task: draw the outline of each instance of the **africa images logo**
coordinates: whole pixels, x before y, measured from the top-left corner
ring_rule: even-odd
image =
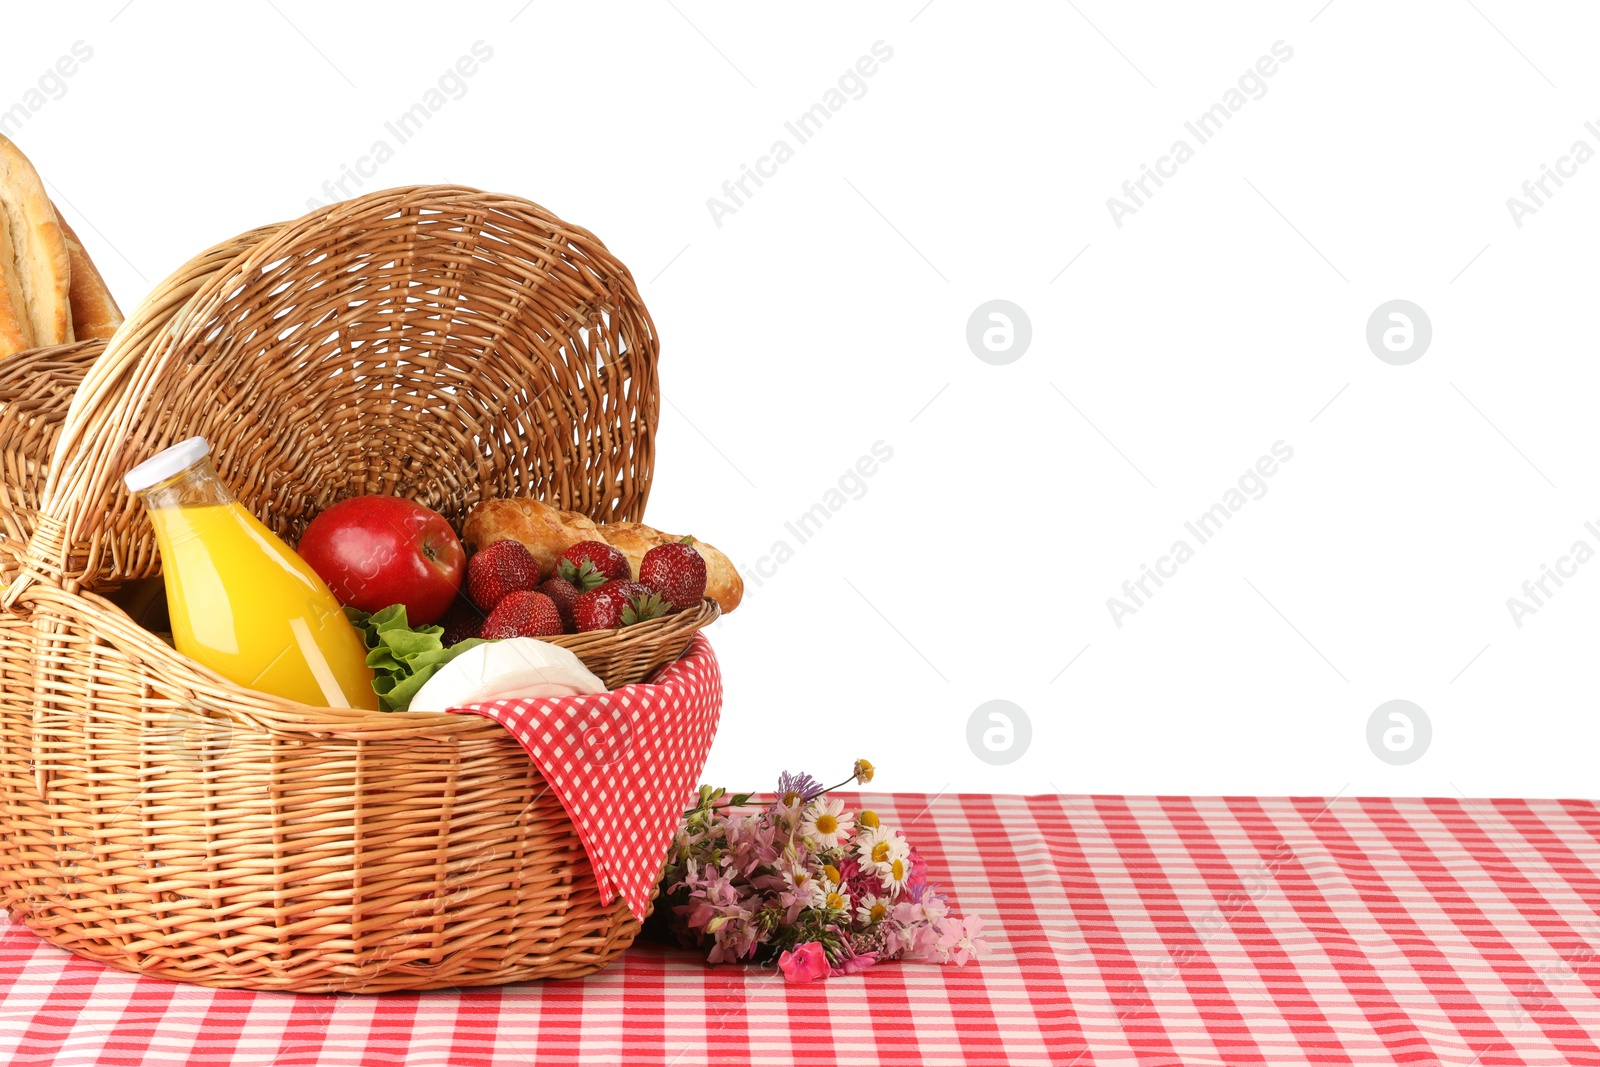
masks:
[[[1106,203],[1112,222],[1120,229],[1126,216],[1135,214],[1154,194],[1151,183],[1158,189],[1178,174],[1178,168],[1195,157],[1197,145],[1203,145],[1220,133],[1226,123],[1250,101],[1262,99],[1268,92],[1267,80],[1277,73],[1281,63],[1286,63],[1295,55],[1292,47],[1280,40],[1271,44],[1270,55],[1263,55],[1237,79],[1236,86],[1226,89],[1219,102],[1213,104],[1194,119],[1184,123],[1184,128],[1195,141],[1193,146],[1184,137],[1174,141],[1167,153],[1157,158],[1153,167],[1140,163],[1140,177],[1124,181],[1122,191],[1125,200],[1114,196],[1108,198]]]
[[[1114,595],[1106,599],[1107,609],[1116,628],[1122,629],[1125,618],[1146,607],[1157,591],[1178,574],[1180,566],[1194,558],[1198,547],[1210,542],[1250,501],[1262,499],[1268,492],[1268,482],[1294,455],[1294,448],[1282,439],[1271,445],[1270,455],[1262,455],[1223,493],[1219,502],[1212,504],[1194,519],[1184,523],[1184,530],[1194,538],[1194,545],[1182,536],[1173,542],[1167,553],[1157,558],[1154,567],[1141,562],[1139,577],[1122,582],[1122,598]]]
[[[868,92],[867,80],[894,56],[894,49],[881,39],[871,44],[870,55],[862,55],[837,78],[836,85],[827,89],[819,102],[813,104],[793,120],[784,123],[784,129],[794,140],[793,146],[786,138],[778,138],[770,146],[767,153],[757,157],[753,166],[741,163],[741,173],[737,178],[725,180],[722,186],[722,197],[708,197],[706,203],[711,219],[719,230],[724,224],[723,217],[735,214],[770,179],[777,175],[779,166],[795,157],[797,146],[803,145],[820,133],[826,124],[852,100],[861,100]]]
[[[1541,162],[1541,172],[1538,177],[1526,180],[1521,185],[1522,196],[1507,197],[1506,205],[1511,219],[1516,228],[1521,229],[1527,217],[1534,215],[1565,185],[1564,179],[1576,178],[1580,167],[1595,157],[1597,150],[1586,140],[1579,138],[1574,140],[1566,153],[1556,158],[1554,166]],[[1595,121],[1586,121],[1583,127],[1588,134],[1600,141],[1600,128]]]

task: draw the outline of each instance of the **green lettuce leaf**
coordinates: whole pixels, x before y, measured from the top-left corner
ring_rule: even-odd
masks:
[[[468,638],[447,648],[442,643],[443,627],[438,625],[415,628],[408,627],[405,605],[395,604],[370,614],[346,606],[345,614],[362,635],[368,651],[367,663],[374,671],[373,690],[378,695],[381,711],[405,711],[418,691],[441,668],[463,652],[485,642],[479,638]]]

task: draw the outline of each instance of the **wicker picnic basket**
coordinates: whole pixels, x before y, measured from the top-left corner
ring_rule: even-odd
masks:
[[[0,906],[50,942],[121,969],[208,985],[305,992],[382,992],[578,976],[600,969],[631,943],[639,927],[621,899],[604,907],[574,826],[523,750],[497,723],[474,716],[310,708],[237,686],[179,654],[124,611],[129,592],[160,575],[152,531],[120,475],[140,459],[195,433],[210,439],[219,472],[241,500],[290,543],[326,505],[361,492],[405,494],[459,522],[480,498],[529,494],[605,521],[640,518],[649,492],[658,401],[656,335],[630,274],[594,236],[523,200],[451,186],[374,193],[216,246],[166,279],[101,350],[98,342],[14,356],[0,372],[0,566],[9,582],[0,612]],[[614,688],[676,657],[717,609],[709,599],[703,610],[610,634],[563,639]]]

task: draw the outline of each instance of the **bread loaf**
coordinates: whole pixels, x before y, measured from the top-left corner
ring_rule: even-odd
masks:
[[[601,525],[599,529],[603,539],[628,557],[632,572],[637,578],[645,553],[659,545],[683,540],[683,536],[664,533],[643,523],[625,521]],[[694,537],[692,545],[705,560],[707,571],[706,594],[716,600],[724,613],[733,611],[742,600],[743,586],[742,578],[727,556],[710,544]]]
[[[0,211],[0,359],[33,346],[33,329],[27,308],[27,300],[22,290],[10,228],[3,211]]]
[[[6,233],[0,240],[0,344],[0,358],[24,348],[65,344],[74,340],[70,301],[70,258],[59,220],[36,170],[14,143],[0,134],[0,226]]]
[[[463,525],[463,541],[476,548],[504,539],[520,541],[539,562],[546,576],[565,549],[583,540],[602,540],[627,555],[632,573],[637,577],[645,553],[658,545],[682,540],[682,536],[667,534],[639,522],[621,522],[599,525],[579,513],[558,509],[530,498],[486,500],[471,510]],[[693,545],[707,563],[707,595],[716,600],[724,613],[732,611],[741,603],[744,581],[728,557],[713,546],[695,538]]]
[[[595,523],[580,513],[554,508],[532,499],[518,498],[489,500],[479,503],[467,516],[462,529],[463,540],[473,551],[499,540],[520,541],[539,562],[542,576],[548,576],[563,551],[575,543],[586,540],[603,540]]]
[[[101,275],[74,231],[57,211],[68,252],[70,265],[70,283],[69,298],[74,338],[78,341],[110,338],[123,321],[123,316]]]

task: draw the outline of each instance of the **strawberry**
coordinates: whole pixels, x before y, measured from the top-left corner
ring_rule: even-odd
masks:
[[[458,597],[439,622],[445,629],[440,639],[446,649],[463,640],[479,637],[486,617],[471,601],[464,597]]]
[[[538,591],[549,597],[556,605],[568,634],[576,631],[576,625],[573,618],[573,607],[582,590],[561,577],[553,576],[538,586]]]
[[[693,546],[693,538],[686,538],[682,541],[660,545],[649,550],[641,560],[639,580],[661,595],[672,611],[687,610],[698,606],[705,594],[707,575],[705,560]]]
[[[573,606],[574,621],[579,632],[619,628],[666,615],[666,603],[647,586],[634,581],[613,580],[580,595]]]
[[[657,593],[641,583],[628,581],[628,599],[622,611],[622,626],[628,626],[662,617],[670,613],[670,607]]]
[[[471,599],[483,612],[492,612],[509,593],[521,590],[533,590],[540,582],[540,565],[523,544],[512,540],[502,540],[487,545],[472,556],[468,564],[467,583]]]
[[[564,626],[555,602],[543,593],[527,590],[516,590],[506,595],[491,614],[482,629],[480,636],[487,639],[554,636],[564,633]]]
[[[558,558],[553,568],[552,579],[558,578],[582,592],[595,588],[609,580],[607,575],[601,573],[594,563],[586,558],[579,563],[563,558]]]
[[[576,543],[565,550],[557,564],[558,572],[562,562],[570,562],[580,569],[585,562],[591,563],[606,580],[631,580],[633,576],[627,557],[621,551],[602,541],[589,540]]]

